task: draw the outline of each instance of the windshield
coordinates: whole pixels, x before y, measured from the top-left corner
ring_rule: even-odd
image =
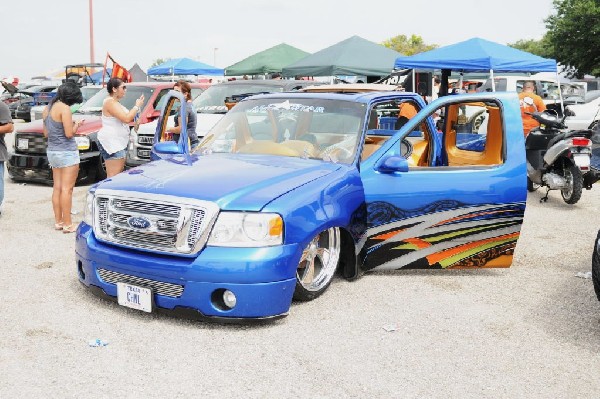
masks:
[[[141,86],[133,86],[128,84],[126,94],[119,102],[128,109],[131,109],[135,104],[136,99],[140,97],[140,95],[144,94],[144,103],[142,107],[143,110],[156,88]],[[80,113],[96,113],[101,112],[104,99],[108,96],[106,88],[103,88],[94,95],[81,106],[77,112]]]
[[[83,99],[83,102],[86,102],[88,100],[95,94],[101,90],[101,87],[81,87],[81,91]]]
[[[243,101],[238,104],[217,123],[207,135],[206,152],[219,153],[234,153],[276,155],[316,159],[334,162],[350,163],[354,160],[358,141],[361,135],[366,105],[349,101],[308,98],[271,98]]]
[[[226,97],[230,97],[230,96],[250,93],[279,92],[283,92],[283,87],[248,84],[241,85],[215,85],[210,87],[197,97],[193,102],[194,106],[198,113],[226,113],[227,109],[225,102]]]

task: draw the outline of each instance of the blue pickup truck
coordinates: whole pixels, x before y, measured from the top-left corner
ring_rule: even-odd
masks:
[[[292,300],[309,301],[324,293],[336,274],[350,280],[372,270],[510,267],[521,227],[526,201],[526,158],[519,104],[514,92],[445,96],[427,106],[417,94],[398,92],[347,93],[282,93],[253,96],[240,102],[213,127],[193,153],[184,128],[178,142],[165,141],[166,117],[158,121],[153,154],[160,159],[132,169],[92,186],[88,193],[84,220],[77,231],[76,262],[80,281],[98,295],[117,301],[120,305],[148,312],[160,311],[189,317],[227,321],[277,318],[288,314]],[[380,122],[406,101],[420,111],[399,130],[383,129]],[[179,93],[171,92],[162,114],[167,116],[176,102],[184,100]]]

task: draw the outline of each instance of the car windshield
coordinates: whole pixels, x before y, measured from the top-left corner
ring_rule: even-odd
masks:
[[[366,105],[349,101],[297,97],[295,98],[280,98],[254,99],[240,102],[216,124],[206,136],[205,153],[234,153],[268,155],[278,155],[303,158],[320,159],[331,162],[350,163],[354,160],[358,141],[362,130]]]
[[[142,106],[143,110],[155,89],[151,87],[141,86],[134,86],[127,83],[127,90],[125,95],[119,102],[128,109],[131,109],[135,104],[136,99],[140,97],[143,94],[145,98],[144,104]],[[81,106],[77,112],[80,113],[97,113],[101,112],[104,99],[108,96],[106,88],[103,88],[94,95]]]
[[[88,100],[95,94],[101,90],[101,87],[95,87],[83,86],[85,87],[81,87],[81,91],[83,99],[83,102],[86,102]]]
[[[226,113],[227,109],[225,102],[226,97],[237,95],[252,93],[260,93],[269,92],[271,93],[284,91],[282,87],[274,86],[250,84],[245,84],[241,85],[215,85],[210,87],[199,95],[193,102],[194,106],[198,113],[212,113],[210,114]]]

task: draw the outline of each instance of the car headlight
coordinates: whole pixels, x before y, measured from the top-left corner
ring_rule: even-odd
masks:
[[[84,209],[83,221],[87,224],[91,226],[93,226],[93,210],[94,198],[94,194],[88,191],[85,202]]]
[[[208,242],[208,246],[243,247],[257,247],[281,245],[283,241],[283,222],[280,215],[271,213],[241,212],[222,212],[219,216],[211,232]]]

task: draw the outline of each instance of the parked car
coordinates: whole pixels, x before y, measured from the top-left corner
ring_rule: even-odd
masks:
[[[510,91],[519,93],[522,91],[523,83],[526,81],[533,81],[535,84],[535,93],[541,97],[546,105],[560,103],[560,96],[558,84],[555,80],[524,75],[510,75],[506,76],[498,75],[494,75],[495,91]],[[477,92],[487,92],[492,91],[492,84],[491,79],[487,79],[481,86],[477,88]]]
[[[81,106],[83,104],[104,87],[100,85],[88,85],[80,88],[82,93],[83,101],[79,104],[74,104],[71,108],[72,112],[77,111]],[[30,121],[36,120],[42,118],[43,111],[45,107],[51,98],[39,98],[38,101],[41,105],[35,105],[31,107],[30,114]]]
[[[249,96],[237,104],[206,134],[203,145],[190,154],[184,112],[179,110],[183,128],[178,142],[163,140],[167,118],[175,101],[184,101],[180,93],[171,92],[158,125],[152,153],[161,159],[129,170],[89,188],[84,218],[77,231],[75,255],[79,280],[94,293],[134,309],[229,321],[280,317],[288,314],[293,298],[308,302],[324,293],[337,272],[351,280],[370,270],[510,267],[526,207],[526,159],[519,104],[515,93],[488,93],[442,97],[427,106],[418,94],[405,92],[337,93],[283,93]],[[399,130],[379,129],[377,116],[380,109],[389,109],[407,101],[420,111]],[[479,134],[479,128],[462,117],[466,108],[471,116],[479,111],[488,113],[486,134]],[[435,127],[433,115],[445,115],[440,131]]]
[[[592,263],[592,278],[595,292],[598,299],[600,302],[600,230],[599,230],[593,246]]]
[[[42,93],[47,93],[51,92],[56,89],[56,86],[43,86],[33,86],[23,91],[20,91],[16,94],[20,94],[19,99],[15,101],[11,101],[8,105],[11,111],[11,115],[13,119],[25,119],[27,122],[30,117],[30,108],[34,101],[35,96]],[[15,98],[15,95],[12,96]]]
[[[199,138],[203,138],[210,128],[221,119],[228,109],[225,103],[226,98],[230,98],[234,96],[263,93],[294,91],[317,83],[313,81],[299,80],[236,80],[211,85],[200,95],[195,98],[193,105],[197,112],[197,126],[196,131]],[[157,125],[156,122],[141,126],[137,132],[133,132],[130,138],[130,144],[126,161],[127,167],[133,167],[148,162],[150,158],[151,148]],[[167,121],[169,127],[174,125],[173,116]]]
[[[46,139],[43,135],[43,125],[41,120],[36,120],[16,129],[14,136],[14,153],[10,154],[7,167],[10,178],[15,181],[31,181],[52,184],[52,174],[46,156]],[[86,102],[73,114],[74,120],[84,119],[84,123],[79,127],[77,138],[81,162],[77,182],[91,182],[101,180],[106,177],[105,167],[100,155],[97,142],[97,133],[101,126],[101,113],[103,100],[108,96],[106,89],[101,89]],[[137,98],[144,93],[145,101],[140,112],[140,124],[147,123],[159,117],[160,113],[158,106],[160,99],[174,86],[174,82],[136,82],[127,84],[128,90],[120,103],[129,109],[133,107]],[[206,87],[196,83],[192,85],[196,88]],[[135,126],[132,122],[131,127]]]
[[[577,98],[566,99],[565,103],[573,115],[569,116],[565,119],[565,123],[569,129],[576,130],[589,128],[593,121],[600,119],[600,90],[593,90],[586,93],[583,99]]]

